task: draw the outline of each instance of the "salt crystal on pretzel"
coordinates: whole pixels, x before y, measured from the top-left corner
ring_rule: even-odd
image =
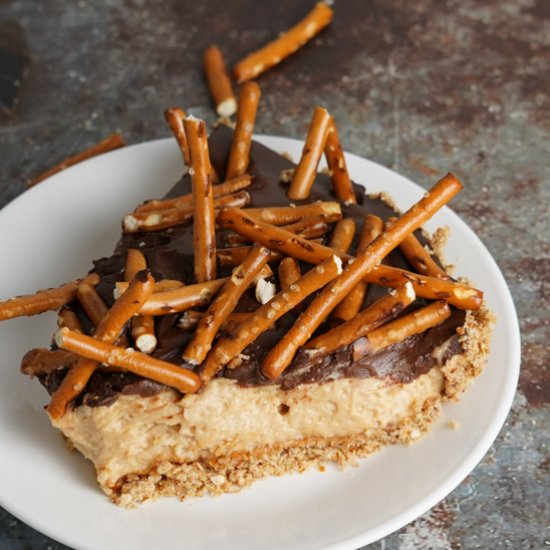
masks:
[[[364,336],[353,343],[353,360],[358,361],[367,356],[387,347],[400,342],[411,336],[425,332],[427,330],[440,324],[444,321],[452,314],[449,305],[443,301],[436,301],[424,307],[384,325],[368,333]]]
[[[194,365],[201,364],[211,347],[218,330],[236,306],[239,300],[261,269],[266,265],[270,250],[260,246],[253,246],[243,263],[236,267],[229,278],[211,303],[205,315],[200,321],[192,338],[181,356],[187,362]]]
[[[183,393],[193,393],[199,390],[201,386],[200,378],[193,372],[187,369],[152,357],[137,351],[132,348],[126,348],[118,347],[85,335],[73,332],[68,329],[64,328],[56,331],[55,340],[58,347],[73,352],[94,362],[102,363],[125,370],[176,389]]]
[[[204,385],[222,368],[241,352],[253,341],[281,317],[301,302],[308,296],[326,284],[340,274],[342,270],[340,258],[333,256],[312,269],[287,289],[280,292],[271,300],[260,308],[248,319],[236,327],[232,332],[231,337],[221,339],[208,354],[200,375]]]
[[[339,203],[330,201],[319,201],[314,203],[297,206],[264,207],[260,208],[248,208],[244,210],[247,215],[276,226],[282,226],[299,222],[307,217],[323,216],[326,222],[329,223],[336,221],[342,218],[342,211]]]
[[[5,301],[0,302],[0,320],[7,320],[15,317],[35,315],[50,310],[56,310],[67,304],[74,299],[78,285],[84,281],[96,285],[99,281],[99,276],[96,274],[91,274],[82,279],[69,282],[58,287],[39,291],[31,295],[24,295],[15,297]]]
[[[408,283],[377,300],[368,307],[349,320],[311,340],[305,345],[306,349],[323,354],[327,354],[350,344],[389,320],[395,317],[414,301],[416,296],[411,283]]]
[[[346,205],[355,204],[357,202],[351,179],[350,179],[344,155],[340,142],[335,122],[333,117],[329,126],[324,151],[327,163],[331,176],[332,185],[336,198]]]
[[[123,219],[123,230],[127,233],[132,233],[140,231],[155,231],[164,229],[191,222],[194,218],[194,207],[191,205],[167,209],[136,212],[126,215]],[[249,194],[245,191],[240,191],[235,193],[221,196],[213,199],[214,211],[218,210],[224,206],[231,206],[242,207],[248,205],[251,199]]]
[[[349,294],[341,301],[331,313],[331,317],[347,321],[354,318],[356,314],[360,311],[363,304],[367,289],[368,284],[363,280],[353,287]],[[367,214],[364,218],[356,251],[356,255],[362,254],[373,240],[382,233],[384,226],[382,219],[377,216]]]
[[[220,49],[216,46],[212,45],[204,52],[203,59],[203,64],[208,85],[211,95],[215,105],[217,114],[222,117],[231,117],[237,111],[237,105],[230,80],[226,70],[225,63]]]
[[[333,17],[333,10],[324,2],[318,2],[305,18],[277,38],[260,49],[250,54],[236,64],[233,72],[238,83],[255,78],[259,75],[280,62],[300,48],[330,23]]]
[[[152,292],[154,287],[154,279],[148,271],[140,271],[135,276],[127,290],[113,305],[107,312],[96,327],[92,341],[114,343],[121,333],[128,320],[136,313]],[[68,372],[58,388],[54,393],[48,408],[49,415],[54,419],[60,419],[65,413],[68,403],[75,399],[84,389],[94,371],[100,365],[92,358],[81,358]],[[62,327],[58,332],[68,331],[83,338],[90,338],[78,332],[74,332]]]
[[[239,99],[235,129],[227,163],[226,174],[226,178],[229,179],[239,176],[245,173],[249,164],[249,156],[252,138],[258,105],[261,93],[258,85],[254,82],[247,82],[242,87],[239,95]]]
[[[158,211],[175,208],[192,207],[192,193],[170,199],[158,200],[151,200],[137,207],[134,212]],[[240,176],[216,185],[212,187],[214,199],[226,195],[230,195],[247,188],[252,182],[252,177],[246,173]]]
[[[301,158],[297,166],[294,171],[292,180],[287,191],[287,196],[292,200],[299,200],[306,199],[310,196],[310,191],[317,173],[317,168],[325,147],[329,126],[331,121],[331,117],[327,110],[321,107],[316,107],[311,121],[302,152]]]
[[[73,156],[66,159],[28,182],[28,186],[31,187],[51,176],[67,168],[85,160],[104,153],[124,146],[125,144],[124,140],[120,134],[113,134],[89,148]]]
[[[267,377],[273,380],[279,377],[291,362],[298,348],[306,342],[334,308],[352,289],[362,279],[392,250],[409,234],[418,228],[459,192],[462,186],[455,176],[449,174],[443,178],[419,201],[406,212],[389,228],[369,245],[366,251],[347,264],[342,274],[326,286],[317,296],[282,339],[268,352],[262,363],[262,370]]]

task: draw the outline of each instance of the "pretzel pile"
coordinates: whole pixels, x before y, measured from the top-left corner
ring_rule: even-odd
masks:
[[[44,375],[63,368],[67,373],[52,397],[48,412],[53,419],[60,418],[77,399],[96,370],[131,372],[188,393],[198,391],[226,368],[235,368],[246,359],[246,348],[263,333],[277,326],[278,320],[291,311],[298,318],[261,360],[260,370],[267,379],[278,380],[300,349],[311,355],[329,354],[347,346],[356,362],[443,322],[451,313],[451,308],[478,309],[484,296],[479,290],[453,280],[412,233],[460,191],[461,183],[449,173],[403,215],[385,221],[367,213],[360,226],[346,214],[346,207],[357,203],[332,115],[324,108],[315,108],[299,164],[287,175],[288,206],[250,207],[253,178],[247,171],[260,90],[255,82],[246,82],[239,95],[236,127],[221,184],[211,165],[205,123],[176,107],[165,113],[188,168],[192,192],[175,198],[145,202],[123,218],[124,233],[159,231],[189,223],[193,226],[194,281],[153,280],[145,255],[138,249],[128,249],[125,268],[113,290],[114,304],[109,308],[97,290],[100,277],[95,273],[56,288],[0,302],[0,320],[59,309],[59,320],[52,350],[38,348],[25,355],[21,371],[31,375]],[[157,316],[177,315],[176,327],[193,333],[182,348],[180,365],[155,358]],[[323,153],[329,166],[335,201],[308,202]],[[399,248],[414,271],[406,271],[383,262],[394,248]],[[394,289],[364,309],[365,297],[371,284]],[[244,293],[254,290],[258,305],[254,311],[238,311]],[[221,66],[218,52],[213,50],[205,59],[213,78]],[[407,311],[419,296],[425,304]],[[218,248],[216,234],[221,231],[224,248]],[[94,329],[84,332],[82,315]],[[80,314],[72,308],[78,302]]]

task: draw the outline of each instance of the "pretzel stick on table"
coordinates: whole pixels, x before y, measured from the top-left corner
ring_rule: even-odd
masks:
[[[243,263],[236,267],[227,281],[211,303],[205,315],[200,321],[191,340],[187,345],[182,355],[183,360],[194,365],[201,364],[211,348],[218,330],[234,309],[242,295],[253,281],[255,277],[266,264],[269,256],[269,250],[260,246],[253,246]]]
[[[116,346],[63,328],[57,330],[54,338],[59,348],[71,351],[91,361],[101,363],[120,368],[138,375],[174,388],[183,393],[195,393],[201,386],[200,378],[192,371],[152,357],[137,351]]]
[[[416,296],[410,282],[377,300],[364,310],[359,313],[353,318],[311,340],[306,344],[305,348],[317,353],[328,354],[339,348],[349,345],[362,336],[395,317],[414,301]]]
[[[450,279],[449,275],[434,260],[430,254],[426,249],[419,241],[413,233],[404,239],[399,245],[399,249],[414,269],[421,274],[433,277],[438,277],[446,279]],[[389,218],[386,223],[388,227],[394,222],[396,218]]]
[[[130,319],[131,327],[131,335],[136,348],[145,353],[152,353],[157,345],[157,339],[155,333],[155,326],[153,317],[142,315],[135,315]],[[124,274],[124,280],[129,283],[136,275],[140,271],[147,269],[147,261],[141,250],[135,249],[128,249],[126,263]]]
[[[177,208],[192,207],[193,202],[191,193],[170,199],[158,200],[151,200],[137,207],[134,211],[138,213],[152,211],[157,211]],[[214,199],[226,195],[230,195],[247,188],[252,182],[252,177],[247,174],[243,175],[213,186],[212,188]]]
[[[354,342],[352,347],[353,353],[353,360],[358,361],[368,355],[373,354],[389,346],[403,341],[409,337],[423,332],[442,323],[452,314],[449,305],[443,301],[437,301],[382,326],[368,333]]]
[[[215,213],[213,200],[212,179],[209,173],[210,162],[205,122],[189,115],[183,122],[189,148],[191,163],[189,171],[191,177],[193,201],[194,273],[197,282],[213,280],[216,276],[216,250],[215,227]]]
[[[332,184],[335,195],[338,200],[343,202],[345,205],[356,204],[357,202],[352,182],[349,176],[343,151],[340,142],[335,122],[333,118],[329,127],[324,151],[328,167],[330,171]]]
[[[211,95],[215,105],[217,114],[222,117],[230,117],[236,113],[237,105],[230,79],[226,71],[225,63],[220,49],[216,46],[212,45],[204,52],[203,59],[203,64],[208,85]]]
[[[318,165],[324,149],[326,142],[328,130],[331,118],[327,110],[321,107],[316,107],[310,125],[306,138],[299,163],[294,171],[291,183],[287,191],[287,196],[292,200],[299,200],[308,198],[317,173]]]
[[[200,376],[205,385],[215,374],[241,352],[262,333],[281,317],[301,302],[308,296],[323,286],[342,271],[340,259],[334,256],[312,269],[287,289],[280,292],[268,302],[255,311],[253,315],[234,329],[231,337],[221,339],[209,353],[204,364]]]
[[[259,86],[254,82],[247,82],[242,87],[240,92],[236,120],[236,124],[231,147],[229,154],[226,171],[226,179],[230,179],[241,175],[245,173],[248,167],[250,161],[249,156],[252,138],[258,105],[261,93]]]
[[[75,297],[77,286],[84,281],[96,284],[100,281],[98,274],[90,274],[81,280],[77,280],[66,283],[58,287],[39,291],[30,295],[22,295],[0,302],[0,320],[7,320],[15,317],[35,315],[46,311],[58,309],[67,304]]]
[[[318,2],[312,10],[297,24],[274,40],[258,50],[250,54],[236,64],[233,72],[238,83],[255,78],[275,65],[296,51],[331,22],[333,15],[333,11],[325,2]]]
[[[329,247],[332,248],[339,257],[347,253],[352,243],[355,233],[355,221],[351,218],[344,218],[336,223],[329,241]]]
[[[73,156],[66,159],[28,182],[28,187],[32,187],[47,178],[67,168],[85,160],[104,153],[124,146],[125,144],[124,140],[120,134],[113,134],[89,148]]]
[[[140,231],[155,231],[187,223],[194,220],[194,210],[193,206],[185,206],[180,208],[163,209],[159,211],[145,211],[128,214],[123,218],[123,230],[127,233],[132,233]],[[240,191],[235,193],[222,196],[213,199],[214,211],[218,210],[224,206],[231,206],[240,207],[248,205],[251,199],[249,194],[245,191]]]
[[[366,251],[347,264],[342,274],[322,289],[318,295],[290,329],[263,359],[262,370],[267,377],[273,380],[279,377],[291,362],[298,348],[306,342],[334,308],[352,289],[362,279],[392,250],[409,234],[418,228],[459,192],[462,186],[458,179],[450,173],[434,185],[426,195],[406,212],[386,231],[378,237],[367,247]]]
[[[336,307],[331,314],[332,317],[347,321],[351,319],[361,310],[367,290],[367,283],[363,280],[353,287],[351,291]],[[369,244],[379,235],[382,233],[384,226],[382,219],[377,216],[367,214],[364,218],[356,253],[358,255],[364,252]]]
[[[317,216],[323,216],[328,224],[342,218],[342,211],[339,203],[330,201],[324,202],[320,201],[314,203],[297,206],[268,207],[262,208],[249,208],[245,209],[246,214],[261,221],[278,226],[282,226],[299,222],[305,218]]]
[[[58,329],[58,332],[68,331],[75,335],[95,341],[100,341],[112,344],[120,335],[126,323],[133,316],[152,293],[154,286],[154,279],[148,271],[140,271],[134,278],[127,289],[108,311],[98,325],[94,333],[94,338],[88,337],[66,328]],[[65,413],[68,403],[76,398],[84,389],[95,369],[99,366],[97,362],[89,358],[80,358],[67,374],[54,394],[48,407],[48,412],[52,419],[60,419]]]

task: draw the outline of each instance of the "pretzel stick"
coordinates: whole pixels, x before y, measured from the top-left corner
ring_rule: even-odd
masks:
[[[0,320],[6,320],[16,317],[33,315],[60,308],[70,302],[74,297],[78,286],[81,282],[86,281],[96,285],[100,277],[96,274],[91,274],[81,280],[76,280],[62,285],[58,287],[39,291],[33,294],[19,296],[0,302]]]
[[[145,353],[152,353],[157,345],[157,339],[155,335],[155,329],[154,320],[151,316],[137,315],[131,318],[131,334],[136,348]],[[128,249],[124,276],[125,282],[130,282],[138,272],[147,268],[147,262],[145,257],[141,251],[137,249]],[[155,291],[157,284],[152,291]]]
[[[449,305],[443,301],[438,301],[430,304],[409,314],[399,318],[372,331],[354,342],[352,347],[353,353],[353,360],[358,361],[366,356],[371,355],[389,346],[403,341],[409,337],[423,332],[440,324],[452,314]]]
[[[162,292],[154,293],[141,308],[138,313],[140,314],[157,316],[180,312],[196,307],[204,306],[208,304],[212,297],[226,282],[228,278],[222,278],[185,286],[172,290]],[[116,287],[123,288],[122,284]]]
[[[300,22],[274,40],[258,50],[250,54],[236,64],[234,68],[234,75],[238,83],[255,78],[275,65],[296,51],[331,22],[333,15],[332,9],[325,2],[319,2]]]
[[[301,302],[308,296],[323,286],[342,271],[340,259],[334,256],[312,269],[287,289],[280,292],[268,302],[255,311],[253,315],[234,329],[231,337],[221,339],[211,351],[207,357],[200,375],[204,385],[222,368],[241,352],[262,333],[281,317]]]
[[[445,279],[450,279],[449,275],[436,263],[430,254],[412,233],[404,239],[399,245],[399,249],[414,269],[421,274],[433,277],[439,277]],[[388,226],[395,221],[396,218],[389,218],[386,222]]]
[[[340,204],[336,202],[318,202],[295,207],[295,206],[272,207],[262,208],[251,208],[245,209],[246,214],[259,220],[277,226],[282,226],[295,223],[300,221],[307,217],[319,216],[323,216],[327,223],[333,222],[342,218],[342,213]]]
[[[205,316],[205,312],[193,310],[188,310],[183,312],[181,317],[178,322],[178,328],[185,330],[190,330],[196,327],[201,319]],[[223,324],[222,322],[221,328],[226,328],[232,325],[239,324],[250,316],[254,312],[231,312]]]
[[[185,165],[190,166],[190,161],[189,150],[187,140],[183,126],[183,120],[186,116],[186,113],[180,108],[170,108],[164,111],[165,118],[180,148]]]
[[[81,305],[92,324],[97,327],[103,319],[109,309],[95,287],[86,282],[83,282],[77,286],[76,297]]]
[[[320,107],[316,107],[312,118],[299,163],[294,171],[291,183],[287,191],[287,196],[292,200],[308,199],[317,171],[318,165],[324,149],[331,117],[326,109]]]
[[[58,313],[58,318],[57,322],[59,327],[66,327],[72,330],[77,331],[82,331],[82,326],[77,314],[73,310],[68,307],[63,307]]]
[[[338,200],[343,202],[345,205],[356,204],[357,202],[352,182],[351,182],[347,168],[343,151],[340,142],[334,118],[331,118],[331,122],[328,131],[324,151],[328,167],[330,171],[332,184],[335,195]]]
[[[347,321],[353,318],[361,310],[367,290],[368,284],[363,280],[353,287],[351,291],[336,307],[331,314],[332,317]],[[356,255],[363,253],[367,247],[376,237],[382,233],[384,226],[382,219],[377,216],[367,214],[364,218],[360,236],[356,251]]]
[[[286,290],[299,279],[301,278],[302,274],[298,263],[295,259],[290,257],[287,257],[282,259],[279,265],[278,270],[279,281],[281,286],[281,290]]]
[[[319,215],[317,216],[307,217],[295,223],[281,226],[281,228],[286,230],[306,239],[310,239],[324,235],[328,229],[328,223],[324,216]],[[239,235],[234,234],[230,234],[223,237],[225,243],[229,246],[242,246],[251,243],[247,239]]]
[[[392,250],[409,234],[418,228],[438,210],[459,192],[462,186],[456,177],[449,174],[443,178],[417,203],[406,212],[386,231],[372,242],[363,253],[347,264],[342,274],[323,289],[285,335],[266,356],[262,364],[262,370],[267,377],[274,380],[286,369],[291,362],[298,348],[306,342],[334,308],[352,289],[362,279]]]
[[[205,315],[200,321],[191,340],[187,345],[181,357],[187,362],[194,365],[201,364],[210,350],[215,337],[220,327],[234,309],[243,294],[252,282],[255,277],[266,264],[269,254],[269,250],[259,246],[253,246],[251,251],[247,256],[244,262],[234,269],[230,277],[210,305]]]
[[[393,319],[415,300],[416,296],[410,282],[402,286],[377,300],[364,310],[359,313],[353,318],[309,341],[305,347],[317,353],[328,354],[337,349],[348,345],[389,320]]]
[[[128,233],[132,233],[140,231],[155,231],[187,223],[194,220],[194,208],[191,206],[185,206],[180,208],[165,209],[158,211],[135,212],[127,215],[123,218],[123,230]],[[245,206],[250,203],[250,195],[245,191],[241,191],[236,193],[219,197],[213,200],[214,211],[218,210],[224,206],[231,206],[240,207]]]
[[[204,52],[203,59],[203,65],[209,89],[218,115],[222,117],[230,117],[236,112],[237,106],[231,83],[225,68],[225,63],[220,49],[216,46],[212,45]]]
[[[144,212],[165,210],[175,208],[192,207],[192,193],[170,199],[160,200],[151,200],[137,207],[134,212]],[[235,193],[249,187],[252,182],[252,177],[247,173],[212,187],[214,200],[218,197]]]
[[[177,280],[167,279],[163,279],[156,282],[153,293],[157,293],[166,291],[170,290],[174,290],[185,286],[184,282]]]
[[[93,361],[115,366],[138,375],[174,388],[183,393],[195,393],[201,386],[200,378],[192,371],[152,357],[132,349],[121,348],[63,328],[58,330],[55,335],[55,340],[59,348],[68,350]]]
[[[261,93],[258,85],[254,82],[247,82],[241,88],[236,119],[236,124],[231,147],[227,163],[226,174],[227,180],[245,173],[249,164],[249,154],[254,127],[257,109]]]
[[[236,247],[223,249],[218,249],[217,252],[218,259],[221,265],[226,266],[236,266],[242,263],[252,248],[251,246],[244,246],[240,247]],[[282,257],[281,253],[271,251],[270,255],[268,259],[268,263],[278,262]]]
[[[60,368],[72,366],[79,357],[71,352],[60,350],[51,351],[45,348],[35,348],[27,352],[22,359],[20,369],[22,373],[32,377],[43,374],[48,374]]]
[[[302,238],[286,230],[261,221],[250,216],[246,211],[230,207],[222,209],[218,215],[217,221],[222,227],[230,229],[253,242],[260,243],[268,248],[276,250],[286,255],[312,263],[317,264],[333,255],[334,251],[320,244]]]
[[[212,179],[209,173],[210,161],[209,157],[205,123],[194,117],[186,117],[183,122],[188,142],[191,160],[190,172],[192,185],[193,203],[194,267],[194,272],[197,282],[212,280],[216,277],[216,250],[215,227],[215,214],[212,187]]]
[[[329,242],[329,247],[333,249],[339,257],[347,253],[352,243],[355,233],[355,221],[351,218],[344,218],[336,223]]]
[[[73,165],[93,157],[124,146],[125,144],[124,140],[120,134],[113,134],[89,148],[75,155],[64,160],[60,163],[42,173],[28,182],[28,187],[32,187],[47,178]]]
[[[119,337],[126,323],[133,316],[152,293],[154,286],[154,279],[148,271],[140,271],[134,278],[126,291],[111,307],[98,325],[94,333],[94,338],[88,337],[66,328],[57,329],[59,334],[66,331],[83,338],[88,338],[93,341],[100,341],[111,344]],[[52,419],[59,419],[64,415],[68,404],[81,394],[93,373],[99,364],[91,358],[80,358],[67,374],[54,394],[48,407],[48,412]],[[64,348],[58,344],[59,348]]]

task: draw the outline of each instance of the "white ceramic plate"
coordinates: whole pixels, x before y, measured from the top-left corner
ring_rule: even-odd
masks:
[[[488,251],[470,229],[447,207],[426,225],[431,230],[446,223],[452,229],[446,258],[485,291],[489,305],[498,317],[489,364],[458,404],[449,404],[429,435],[413,446],[388,448],[360,462],[360,467],[340,471],[336,469],[262,480],[239,494],[178,501],[166,498],[129,512],[110,503],[96,486],[92,467],[80,454],[67,451],[59,434],[51,427],[43,408],[49,399],[39,383],[19,374],[20,359],[29,348],[48,345],[55,326],[55,315],[47,314],[0,323],[0,504],[25,522],[49,536],[79,550],[236,548],[244,549],[354,549],[385,536],[421,515],[456,487],[484,455],[499,432],[511,405],[519,370],[520,349],[518,323],[511,296],[502,275]],[[84,162],[55,176],[28,191],[0,211],[1,299],[59,284],[88,272],[92,259],[110,254],[118,237],[122,215],[144,199],[163,195],[182,173],[179,151],[172,140],[161,140],[124,148]],[[404,209],[420,198],[424,190],[405,178],[374,163],[350,154],[347,159],[352,178],[366,186],[369,192],[388,191]],[[272,148],[299,156],[302,145],[299,141],[264,136],[259,139]],[[462,427],[453,431],[446,426],[453,419]]]

